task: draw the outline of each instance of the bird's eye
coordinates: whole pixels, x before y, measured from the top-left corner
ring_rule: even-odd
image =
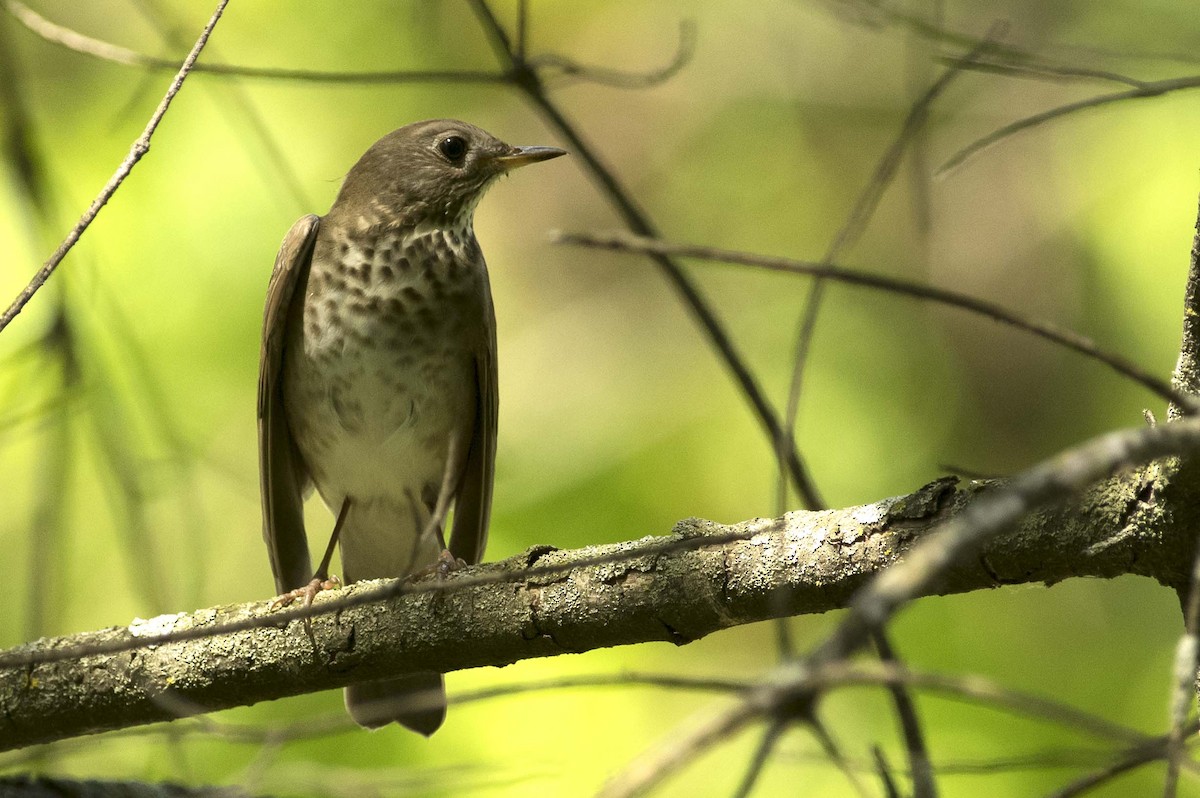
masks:
[[[443,156],[453,163],[457,163],[461,161],[466,154],[468,147],[466,140],[460,136],[452,135],[441,140],[437,145],[439,150]]]

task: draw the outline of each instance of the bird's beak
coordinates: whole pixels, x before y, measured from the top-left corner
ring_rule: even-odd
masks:
[[[495,157],[495,161],[501,170],[506,172],[525,165],[555,158],[567,154],[565,150],[548,146],[525,146],[521,147],[512,147],[509,152]]]

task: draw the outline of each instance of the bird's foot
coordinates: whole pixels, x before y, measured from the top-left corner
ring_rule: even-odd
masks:
[[[421,581],[430,577],[435,577],[440,580],[445,578],[451,573],[467,566],[466,561],[456,557],[447,549],[442,549],[436,561],[410,574],[404,581],[411,583]]]
[[[274,610],[289,606],[298,599],[303,599],[302,606],[306,607],[310,606],[318,593],[324,590],[332,590],[340,587],[341,583],[336,575],[325,579],[316,577],[306,586],[292,590],[277,597],[272,603],[270,609]]]
[[[455,557],[448,549],[442,549],[438,559],[434,566],[439,579],[444,579],[451,573],[467,566],[466,561],[460,558]]]

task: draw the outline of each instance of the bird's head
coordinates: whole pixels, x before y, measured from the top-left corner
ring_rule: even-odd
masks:
[[[566,154],[562,149],[543,146],[516,147],[506,144],[480,128],[458,120],[438,119],[411,124],[393,131],[376,142],[360,159],[348,174],[332,210],[354,213],[371,224],[433,225],[455,227],[468,223],[476,205],[487,187],[497,178],[515,168]]]

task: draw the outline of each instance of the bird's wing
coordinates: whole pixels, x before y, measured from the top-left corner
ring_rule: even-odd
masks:
[[[496,449],[498,411],[497,356],[494,313],[490,291],[485,282],[484,336],[475,357],[476,401],[475,418],[465,466],[455,501],[454,522],[449,548],[453,555],[470,563],[480,562],[485,548],[491,507]]]
[[[306,469],[289,432],[283,406],[282,379],[285,334],[291,309],[298,285],[303,285],[310,265],[320,220],[317,215],[307,215],[295,223],[284,239],[276,259],[267,293],[261,349],[258,388],[258,419],[260,482],[263,512],[263,529],[278,592],[282,593],[306,584],[312,575],[303,515],[303,499],[308,480]]]

